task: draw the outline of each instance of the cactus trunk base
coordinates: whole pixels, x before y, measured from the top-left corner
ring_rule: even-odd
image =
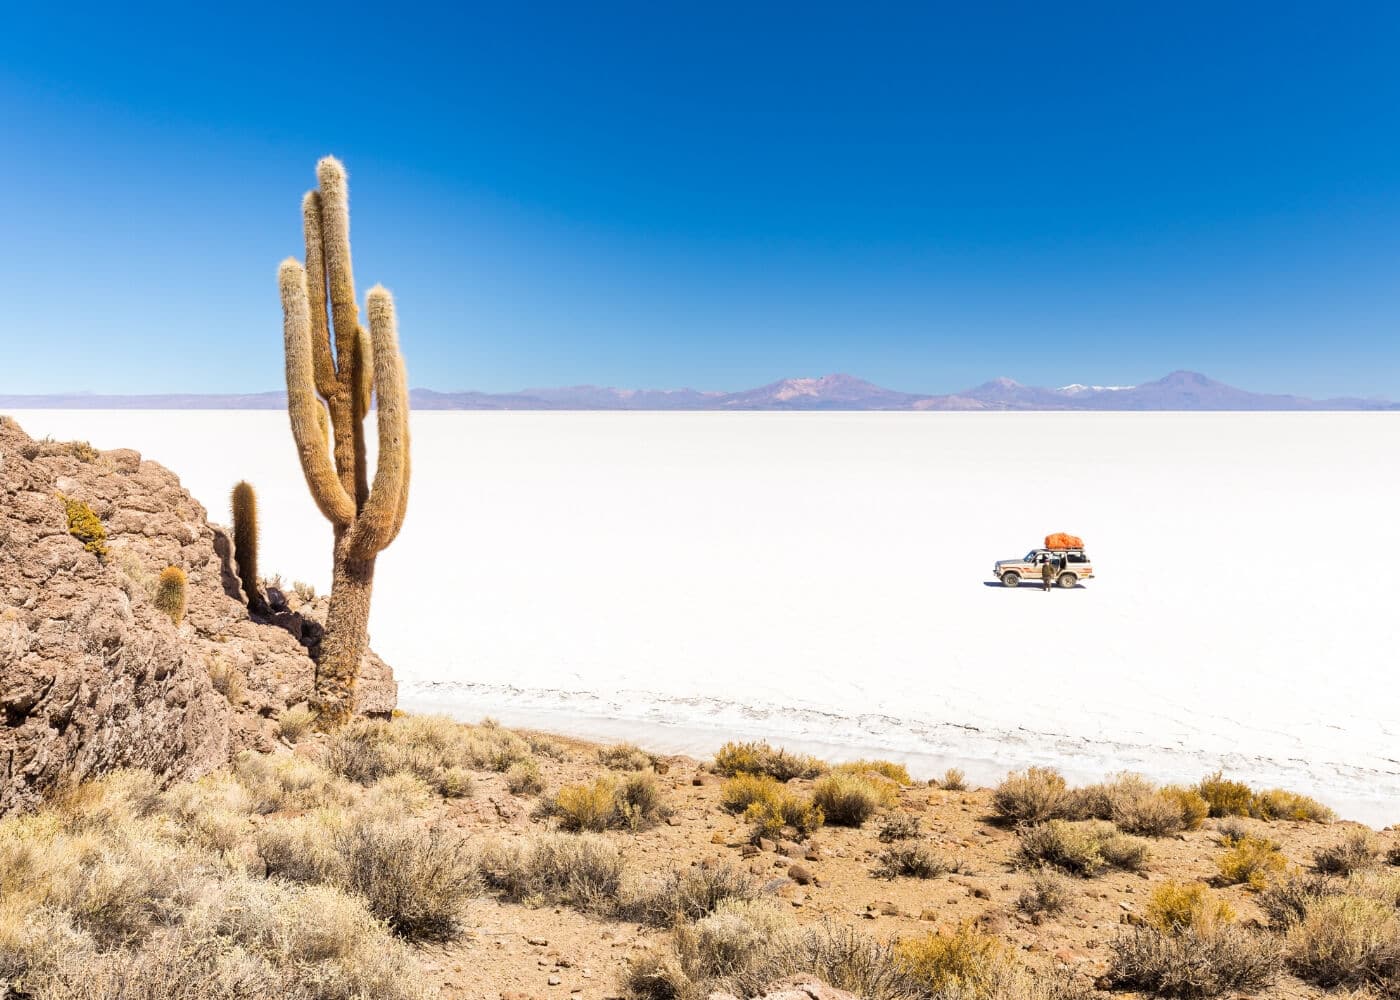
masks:
[[[328,610],[325,635],[317,668],[315,699],[312,707],[318,712],[318,725],[324,729],[334,729],[349,720],[354,710],[354,689],[361,662],[368,646],[368,624],[375,560],[354,560],[349,558],[346,538],[337,538],[330,603]]]

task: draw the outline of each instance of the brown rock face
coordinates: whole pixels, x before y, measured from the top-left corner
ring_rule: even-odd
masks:
[[[279,712],[312,696],[316,668],[308,649],[324,618],[324,598],[282,613],[297,618],[278,625],[252,621],[240,597],[225,538],[171,472],[128,448],[92,454],[69,444],[32,441],[12,419],[0,417],[0,743],[0,814],[31,804],[56,784],[127,766],[147,767],[171,778],[192,777],[220,766],[241,748],[271,748]],[[390,667],[368,652],[357,683],[357,711],[385,715],[395,706],[397,691]],[[159,571],[172,564],[188,576],[187,612],[178,628],[150,605]],[[106,530],[107,557],[101,560],[70,534],[61,495],[90,505]]]

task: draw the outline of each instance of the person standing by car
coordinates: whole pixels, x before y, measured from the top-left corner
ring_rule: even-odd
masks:
[[[1042,557],[1041,570],[1044,591],[1048,592],[1052,589],[1052,584],[1055,574],[1055,557],[1046,552]]]

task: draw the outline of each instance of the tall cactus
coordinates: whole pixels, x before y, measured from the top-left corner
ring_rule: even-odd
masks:
[[[318,668],[315,705],[322,726],[342,724],[352,712],[354,682],[367,645],[367,626],[376,556],[397,536],[405,516],[409,482],[408,390],[404,366],[399,352],[393,298],[378,284],[367,295],[368,335],[360,324],[351,263],[346,173],[340,161],[328,156],[317,164],[319,189],[307,193],[302,204],[306,252],[306,267],[292,258],[283,262],[278,273],[283,312],[289,416],[303,471],[314,501],[334,528],[333,584]],[[371,486],[367,464],[363,422],[374,394],[378,399],[378,463]]]
[[[270,615],[270,607],[261,592],[258,571],[258,557],[259,533],[256,494],[251,484],[246,481],[239,481],[231,491],[230,500],[233,528],[234,556],[240,578],[250,610],[261,615]]]

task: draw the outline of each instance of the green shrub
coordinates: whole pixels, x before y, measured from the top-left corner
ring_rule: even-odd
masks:
[[[1146,906],[1145,917],[1149,925],[1161,931],[1176,934],[1190,929],[1206,935],[1235,920],[1235,913],[1228,903],[1213,896],[1204,884],[1197,882],[1181,882],[1171,881],[1158,886],[1152,893]]]
[[[558,790],[551,802],[546,803],[544,813],[556,818],[561,829],[568,831],[601,831],[614,828],[640,830],[656,824],[668,815],[655,776],[647,772],[636,772],[619,781],[609,776],[598,777],[593,783],[566,786]]]
[[[1287,820],[1329,823],[1336,819],[1335,812],[1313,798],[1281,789],[1270,789],[1256,794],[1253,806],[1253,815],[1264,820]]]
[[[911,981],[927,995],[938,995],[952,991],[969,992],[974,996],[985,995],[985,986],[996,974],[996,969],[1007,961],[1007,946],[997,938],[976,930],[969,924],[964,924],[951,934],[928,934],[898,942],[895,949],[896,961]]]
[[[1219,771],[1203,779],[1197,786],[1197,792],[1207,801],[1210,817],[1247,816],[1252,815],[1254,796],[1252,789],[1246,784],[1224,778],[1223,772]]]

